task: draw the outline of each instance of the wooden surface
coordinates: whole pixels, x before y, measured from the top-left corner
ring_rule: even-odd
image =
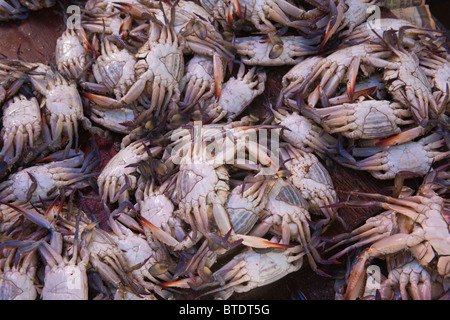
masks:
[[[12,58],[17,58],[19,54],[25,60],[34,62],[53,63],[56,40],[65,29],[62,8],[57,5],[52,8],[30,13],[29,18],[18,23],[14,22],[0,23],[0,54]],[[288,276],[274,284],[259,288],[248,293],[233,296],[232,299],[291,299],[297,290],[301,291],[307,299],[313,300],[334,299],[334,280],[321,277],[310,270],[306,258],[301,270]],[[383,188],[387,187],[392,183],[377,180],[367,173],[355,171],[331,164],[328,168],[335,185],[340,200],[346,199],[347,195],[344,191],[357,190],[367,192],[383,192]],[[349,228],[352,229],[362,224],[367,218],[380,210],[376,209],[358,209],[346,208],[340,210],[340,214],[347,223]],[[281,74],[274,69],[269,68],[268,87],[267,91],[270,96],[276,96],[279,89]],[[115,152],[113,142],[97,140],[102,153],[102,163],[97,170],[101,169]],[[321,269],[339,278],[345,271],[345,265],[322,265]],[[325,237],[342,232],[342,227],[336,223],[336,225],[331,226]],[[439,13],[443,12],[443,6],[445,6],[447,15],[449,11],[447,6],[435,0]]]

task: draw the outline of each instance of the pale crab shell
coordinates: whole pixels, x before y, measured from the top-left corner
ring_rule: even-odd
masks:
[[[94,76],[97,82],[105,85],[110,90],[113,92],[117,99],[123,97],[136,80],[134,67],[136,62],[136,57],[126,49],[119,50],[115,45],[110,43],[109,40],[105,40],[109,42],[103,46],[107,49],[102,50],[102,54],[97,59],[92,68]]]
[[[160,79],[159,81],[166,83],[168,87],[173,86],[178,86],[181,81],[184,74],[184,57],[180,48],[180,46],[174,46],[172,43],[156,42],[150,45],[149,51],[145,52],[146,56],[145,60],[149,69],[151,70],[154,77]],[[151,92],[152,83],[148,83],[148,91]]]
[[[282,81],[282,88],[280,93],[279,104],[283,98],[289,98],[294,92],[302,90],[307,82],[311,77],[315,66],[323,61],[323,57],[316,56],[312,56],[307,58],[294,66],[283,76]]]
[[[3,127],[1,132],[3,140],[3,147],[0,154],[5,156],[6,160],[14,156],[19,158],[20,154],[15,154],[21,151],[24,146],[34,146],[38,139],[39,139],[42,128],[41,118],[39,105],[36,98],[27,99],[23,96],[19,95],[6,103],[3,110]],[[15,153],[10,149],[15,145]]]
[[[242,186],[238,185],[233,189],[229,195],[225,208],[228,213],[230,217],[230,221],[233,227],[234,231],[238,234],[245,234],[249,233],[254,226],[260,218],[259,212],[265,207],[261,205],[262,208],[258,210],[255,207],[255,203],[248,198],[242,195]],[[261,202],[264,204],[265,199]]]
[[[213,123],[220,121],[222,118],[226,117],[229,123],[243,112],[247,106],[249,106],[256,97],[263,93],[265,87],[265,83],[267,76],[265,71],[256,71],[256,67],[254,67],[245,74],[245,69],[244,64],[242,64],[236,77],[231,77],[224,85],[219,98],[218,101],[208,106],[207,110],[208,116],[214,119]]]
[[[271,197],[267,204],[265,209],[275,217],[272,231],[273,229],[276,233],[280,232],[279,227],[285,218],[287,222],[290,230],[290,236],[295,238],[299,233],[298,226],[291,220],[291,216],[297,218],[301,221],[305,222],[312,219],[311,218],[308,210],[309,206],[305,199],[301,195],[299,190],[291,184],[290,186],[284,187],[278,195],[274,197]],[[289,240],[283,238],[283,242],[289,243]]]
[[[311,120],[301,115],[297,111],[286,115],[276,116],[275,123],[287,128],[289,130],[282,130],[281,134],[284,140],[297,148],[310,152],[315,151],[323,152],[337,144],[337,140],[326,132]]]
[[[301,246],[297,246],[280,251],[274,250],[261,253],[248,249],[238,254],[229,262],[215,273],[227,282],[218,289],[211,292],[219,292],[215,297],[227,300],[234,292],[238,293],[247,292],[253,289],[267,285],[277,281],[291,273],[299,270],[303,264],[303,254]]]
[[[86,267],[82,265],[63,264],[54,267],[47,271],[45,276],[43,289],[41,295],[43,300],[88,300],[88,280],[86,272]]]
[[[380,292],[382,300],[390,300],[393,298],[394,292],[400,288],[400,292],[402,299],[406,300],[410,298],[405,287],[410,287],[408,291],[414,300],[431,300],[431,275],[421,266],[417,260],[413,260],[413,261],[397,267],[389,271],[388,278],[381,283],[381,288]],[[366,289],[364,295],[364,296],[375,293]],[[419,290],[419,286],[421,286],[421,290]]]
[[[340,36],[345,36],[351,33],[354,29],[356,27],[360,25],[367,20],[367,19],[372,13],[376,12],[375,3],[379,0],[345,0],[345,2],[347,9],[344,13],[343,18],[340,25],[336,31],[341,32]]]
[[[132,274],[139,280],[143,281],[147,279],[153,282],[159,282],[156,278],[150,274],[149,269],[155,264],[162,261],[168,261],[168,257],[166,256],[166,252],[162,252],[161,250],[152,247],[152,242],[147,240],[144,236],[135,233],[123,225],[119,224],[119,227],[122,233],[122,236],[114,236],[114,240],[120,250],[122,250],[128,262],[129,268],[133,269]],[[164,280],[168,280],[171,278],[166,274],[157,275],[157,277]],[[132,268],[139,265],[143,265],[139,268]]]
[[[180,84],[180,91],[185,91],[184,104],[189,105],[199,100],[207,100],[214,94],[215,86],[213,64],[213,62],[211,58],[195,55],[187,64],[185,74]]]
[[[172,201],[163,194],[154,194],[144,198],[144,200],[139,202],[140,213],[143,217],[154,225],[159,228],[164,228],[168,223],[173,214],[175,207]]]
[[[237,50],[237,53],[241,55],[241,59],[243,63],[248,65],[271,66],[295,65],[302,61],[306,56],[313,53],[315,49],[312,45],[315,41],[309,40],[301,36],[282,36],[283,48],[281,54],[275,58],[270,58],[270,54],[273,48],[273,46],[270,41],[264,41],[264,37],[241,37],[236,39],[234,46]]]
[[[338,132],[350,139],[375,139],[388,137],[392,135],[402,133],[401,126],[406,125],[413,124],[414,122],[408,109],[401,104],[385,100],[367,100],[354,103],[342,103],[344,104],[318,109],[317,111],[323,118],[322,126],[328,133],[333,134]]]
[[[389,147],[365,159],[358,162],[357,166],[369,171],[375,178],[384,180],[389,179],[393,179],[398,172],[403,171],[407,171],[414,172],[423,176],[427,174],[435,161],[439,161],[450,157],[450,151],[442,152],[436,151],[438,147],[436,144],[439,140],[437,135],[432,135],[419,140]],[[439,145],[441,146],[445,143],[441,139]]]
[[[89,118],[94,122],[99,124],[112,131],[123,134],[129,134],[133,128],[128,126],[123,125],[123,123],[132,123],[136,118],[134,111],[130,108],[126,107],[115,109],[105,109],[100,107],[94,104],[91,108],[92,113]]]
[[[421,122],[427,120],[429,116],[429,110],[437,110],[438,108],[437,103],[433,95],[430,83],[424,71],[420,68],[418,57],[413,53],[408,53],[400,52],[396,56],[391,59],[393,63],[397,63],[398,67],[392,70],[385,70],[383,74],[383,81],[388,82],[387,89],[392,96],[394,100],[408,106],[411,105],[410,109],[412,114]]]
[[[11,175],[8,179],[11,185],[1,191],[3,195],[5,191],[9,191],[8,197],[14,201],[22,203],[26,202],[27,193],[33,183],[28,173],[32,174],[37,179],[37,185],[36,189],[32,194],[30,201],[35,202],[40,200],[40,198],[45,199],[51,198],[59,193],[59,187],[65,186],[69,180],[64,179],[64,175],[71,173],[70,168],[66,169],[62,167],[54,167],[53,163],[27,168]],[[84,183],[80,182],[79,187],[83,187]],[[4,181],[1,185],[5,185]]]
[[[98,178],[99,191],[101,196],[105,201],[109,198],[110,202],[115,197],[116,193],[126,182],[125,175],[130,179],[130,190],[134,190],[137,185],[137,179],[131,174],[137,171],[137,167],[127,167],[127,166],[148,160],[150,157],[145,148],[145,143],[141,141],[136,141],[122,149],[110,159],[106,166],[103,169]],[[119,201],[122,202],[123,200],[128,198],[128,191],[125,191],[120,197]]]
[[[337,202],[337,197],[331,177],[327,170],[314,154],[308,153],[305,157],[297,159],[295,158],[285,163],[286,168],[293,174],[288,178],[301,192],[302,196],[308,201],[313,210],[320,211],[320,199],[329,202],[325,204],[331,204]]]
[[[10,270],[0,274],[0,300],[35,300],[37,297],[37,293],[36,289],[35,284],[34,270],[29,270],[26,274],[18,270]]]
[[[57,40],[55,50],[55,60],[57,64],[58,71],[62,74],[70,78],[79,78],[84,70],[88,62],[88,54],[86,50],[81,43],[78,36],[74,30],[75,29],[67,29]]]

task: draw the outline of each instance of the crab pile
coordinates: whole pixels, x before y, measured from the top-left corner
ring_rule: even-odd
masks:
[[[380,18],[373,24],[367,19],[382,3],[360,0],[258,1],[226,1],[90,0],[83,5],[78,25],[70,24],[57,40],[54,60],[46,64],[4,57],[0,59],[0,102],[2,106],[0,165],[0,299],[227,299],[277,281],[307,266],[317,275],[336,282],[336,299],[437,299],[450,297],[449,170],[450,57],[443,32],[418,27],[400,19]],[[392,186],[383,194],[341,189],[347,198],[339,198],[328,168],[330,163],[351,170],[364,171]],[[26,12],[54,5],[52,1],[0,0],[0,20],[26,19]],[[359,226],[350,230],[341,208],[383,208]],[[110,141],[117,148],[105,162],[97,142]],[[269,86],[274,70],[283,74],[277,91]],[[345,268],[346,275],[337,279],[333,267]]]

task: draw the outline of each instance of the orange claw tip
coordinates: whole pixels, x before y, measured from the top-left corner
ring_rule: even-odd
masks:
[[[222,91],[220,87],[221,82],[217,77],[215,80],[215,94],[217,101],[220,98],[221,94]]]
[[[264,243],[269,247],[277,248],[281,248],[285,249],[294,247],[294,245],[288,245],[277,243],[272,242],[268,240],[264,240],[263,243]]]
[[[388,138],[380,139],[375,139],[375,145],[378,146],[390,146],[397,145],[410,141],[407,134],[403,133],[401,133],[399,134]]]
[[[236,7],[236,11],[240,19],[242,20],[245,18],[242,15],[241,9],[240,5],[239,0],[235,0]]]
[[[82,93],[81,91],[82,95],[88,99],[92,99],[96,96],[93,94],[88,92],[82,91]]]
[[[141,216],[137,216],[138,221],[145,227],[150,228],[153,230],[159,230],[159,228],[154,225],[149,221],[143,217]]]
[[[183,286],[186,282],[186,280],[185,279],[181,279],[179,280],[168,282],[160,283],[159,286],[164,287],[176,287]]]

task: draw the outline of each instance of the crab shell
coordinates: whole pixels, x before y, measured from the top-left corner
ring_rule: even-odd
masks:
[[[37,297],[37,292],[35,286],[35,282],[34,271],[30,270],[25,273],[18,270],[9,270],[0,274],[0,287],[1,289],[0,300],[35,300]]]
[[[88,300],[88,282],[85,265],[78,265],[65,264],[61,265],[55,266],[46,272],[44,283],[41,295],[43,300]]]
[[[213,118],[213,123],[215,123],[226,117],[229,123],[243,112],[248,105],[259,95],[263,93],[265,87],[266,73],[261,71],[257,72],[255,66],[244,75],[245,71],[244,65],[241,65],[237,77],[230,78],[224,85],[218,101],[208,106],[206,111],[211,118]]]
[[[59,72],[68,78],[72,78],[79,79],[87,65],[88,61],[88,53],[83,45],[80,41],[79,37],[74,29],[67,29],[57,40],[55,50],[55,59],[57,66]]]
[[[99,193],[104,201],[112,201],[112,203],[118,200],[122,202],[128,199],[130,191],[135,190],[137,186],[137,180],[133,173],[137,172],[137,168],[128,166],[150,159],[150,157],[145,148],[145,143],[141,141],[135,141],[119,151],[118,153],[111,158],[100,174],[98,178]],[[130,181],[129,187],[122,194],[118,194],[122,186],[126,186],[126,180],[126,176]]]
[[[234,45],[238,54],[242,55],[241,59],[243,63],[248,65],[271,66],[296,65],[303,60],[305,56],[313,53],[315,49],[313,41],[300,36],[285,36],[281,38],[282,40],[282,52],[276,58],[272,57],[273,51],[276,47],[269,41],[264,41],[263,37],[241,37],[236,39]]]
[[[36,188],[31,196],[30,202],[36,202],[42,199],[52,199],[58,194],[61,187],[70,186],[75,186],[80,189],[89,186],[89,182],[83,181],[84,172],[78,167],[82,165],[84,160],[83,153],[75,158],[58,161],[54,161],[46,164],[29,167],[10,175],[8,179],[0,183],[0,197],[5,201],[23,203],[27,202],[27,196],[30,189],[34,183],[31,177],[36,178]]]
[[[22,95],[18,95],[6,103],[3,112],[3,121],[2,136],[4,143],[0,154],[6,162],[21,156],[24,147],[27,146],[33,147],[40,136],[42,128],[41,118],[39,105],[37,99],[33,97],[29,100]],[[12,149],[14,145],[15,150]]]

